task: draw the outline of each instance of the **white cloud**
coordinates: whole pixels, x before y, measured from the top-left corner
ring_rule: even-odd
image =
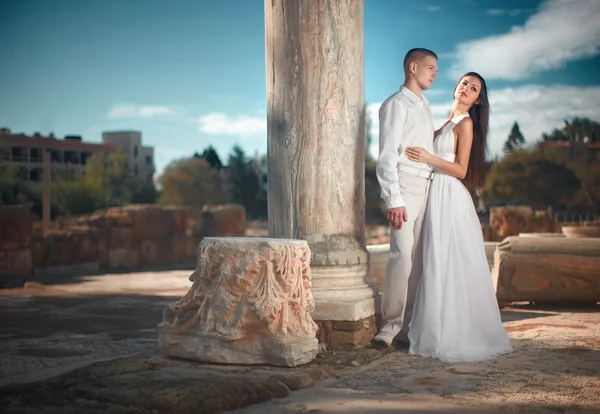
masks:
[[[549,132],[553,129],[564,125],[564,120],[578,116],[600,121],[600,87],[552,86],[527,85],[519,88],[507,88],[490,91],[490,102],[491,108],[489,145],[491,152],[499,154],[514,122],[517,121],[526,140],[531,144],[539,140],[543,132]]]
[[[514,122],[518,122],[521,130],[528,143],[532,144],[540,139],[543,133],[564,125],[564,120],[578,116],[600,121],[600,86],[593,87],[525,85],[521,87],[490,90],[490,104],[491,108],[490,127],[488,138],[488,145],[491,155],[501,155],[503,144],[507,137]],[[377,114],[380,104],[373,104],[368,107],[368,112],[372,117],[373,124],[371,128],[373,141],[370,148],[370,152],[376,159],[378,155],[378,121]],[[448,102],[430,105],[434,116],[436,129],[440,127],[447,118],[452,105],[452,100]]]
[[[515,16],[521,13],[523,9],[487,9],[486,12],[487,14],[497,16],[505,16],[503,15]]]
[[[525,79],[536,73],[562,67],[568,62],[595,56],[600,53],[600,0],[548,0],[540,6],[539,10],[522,26],[515,26],[507,33],[488,37],[459,44],[455,56],[456,62],[449,73],[454,79],[467,71],[475,70],[487,78],[514,80]]]
[[[152,118],[166,116],[175,115],[176,111],[172,108],[168,106],[148,105],[137,105],[127,104],[113,107],[110,111],[108,115],[109,118]]]
[[[431,6],[427,7],[427,10],[432,12],[436,12],[441,10],[441,7],[439,6]]]
[[[243,115],[235,117],[222,113],[211,113],[200,117],[196,120],[199,124],[200,131],[210,135],[223,135],[246,136],[255,136],[261,134],[265,134],[267,130],[267,122],[266,117],[255,117]]]

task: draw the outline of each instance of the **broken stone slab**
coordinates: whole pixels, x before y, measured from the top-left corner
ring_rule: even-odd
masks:
[[[193,284],[187,294],[177,302],[168,305],[163,312],[163,320],[158,326],[158,348],[166,355],[210,362],[236,364],[268,364],[280,366],[295,366],[307,363],[314,359],[318,352],[317,327],[311,316],[315,304],[311,291],[310,248],[305,240],[262,238],[207,237],[200,242],[197,268],[190,278]]]
[[[600,239],[593,238],[534,237],[509,237],[498,245],[495,254],[492,275],[494,281],[498,302],[526,301],[550,303],[555,302],[584,303],[600,301]]]

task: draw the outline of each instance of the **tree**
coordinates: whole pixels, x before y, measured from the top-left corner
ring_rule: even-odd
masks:
[[[89,184],[85,180],[80,179],[76,180],[63,180],[52,183],[51,195],[51,205],[57,215],[76,215],[89,214],[98,209],[104,207],[105,198],[105,194]]]
[[[508,154],[500,161],[495,162],[492,166],[487,178],[485,187],[482,196],[487,202],[502,200],[514,200],[518,202],[540,208],[544,208],[565,202],[569,202],[580,189],[580,182],[575,173],[563,164],[547,159],[537,151],[516,150]]]
[[[221,170],[223,167],[223,165],[218,154],[215,149],[211,146],[208,146],[203,152],[201,156],[203,158],[208,162],[211,167],[217,170]]]
[[[505,142],[503,149],[504,153],[507,154],[518,149],[524,148],[525,139],[520,130],[519,126],[517,122],[515,122],[507,139]]]
[[[100,201],[100,208],[106,208],[112,206],[124,205],[129,202],[130,196],[127,186],[127,182],[129,178],[129,169],[127,157],[119,151],[109,153],[100,151],[93,154],[87,161],[84,178],[85,182],[96,195]]]
[[[600,164],[587,165],[583,164],[573,164],[568,166],[576,175],[579,179],[581,183],[581,189],[575,197],[573,204],[584,205],[594,205],[598,206],[600,202]]]
[[[158,192],[156,188],[153,183],[148,183],[138,180],[129,180],[126,185],[129,202],[133,204],[151,204],[156,203],[158,196]]]
[[[162,204],[197,207],[200,208],[208,204],[222,204],[226,199],[226,195],[223,189],[223,184],[220,176],[218,172],[212,168],[206,160],[200,157],[191,157],[174,161],[168,165],[158,180],[161,185],[162,189],[158,202]]]
[[[575,117],[571,121],[565,120],[565,124],[563,128],[559,129],[554,129],[548,134],[544,133],[542,136],[543,141],[549,142],[554,141],[565,141],[591,143],[595,143],[600,141],[600,123],[586,118]]]
[[[267,210],[267,194],[259,175],[258,167],[253,161],[249,161],[241,147],[235,145],[229,157],[227,169],[227,175],[229,187],[230,200],[234,203],[240,204],[244,206],[249,218],[253,219],[266,218],[268,213]]]
[[[26,184],[22,179],[17,168],[10,166],[4,165],[0,163],[0,205],[5,204],[22,204],[27,203],[30,199],[31,192]]]

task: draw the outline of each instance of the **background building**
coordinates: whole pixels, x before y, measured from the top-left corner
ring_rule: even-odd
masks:
[[[103,132],[102,137],[103,144],[116,148],[122,152],[127,156],[131,174],[135,177],[145,180],[152,184],[155,170],[154,159],[154,151],[153,147],[146,147],[142,146],[142,136],[141,132],[135,131],[112,131],[110,132]]]
[[[0,163],[7,165],[17,167],[22,179],[33,184],[41,184],[43,177],[43,154],[46,149],[51,151],[52,171],[61,171],[62,174],[75,176],[84,172],[87,161],[91,155],[98,151],[112,152],[116,149],[109,145],[83,142],[81,136],[67,136],[63,139],[58,139],[52,134],[44,136],[38,133],[31,136],[23,134],[13,134],[9,128],[0,128]]]

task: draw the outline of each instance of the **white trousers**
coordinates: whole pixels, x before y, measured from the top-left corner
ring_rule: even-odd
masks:
[[[422,241],[421,235],[426,209],[426,205],[431,181],[400,171],[399,176],[400,188],[407,211],[408,221],[403,223],[402,228],[398,230],[391,229],[390,240],[390,253],[386,273],[386,284],[383,297],[383,313],[385,324],[380,331],[392,333],[395,337],[400,334],[399,339],[407,341],[408,326],[411,318],[416,292],[421,275],[423,262]]]

